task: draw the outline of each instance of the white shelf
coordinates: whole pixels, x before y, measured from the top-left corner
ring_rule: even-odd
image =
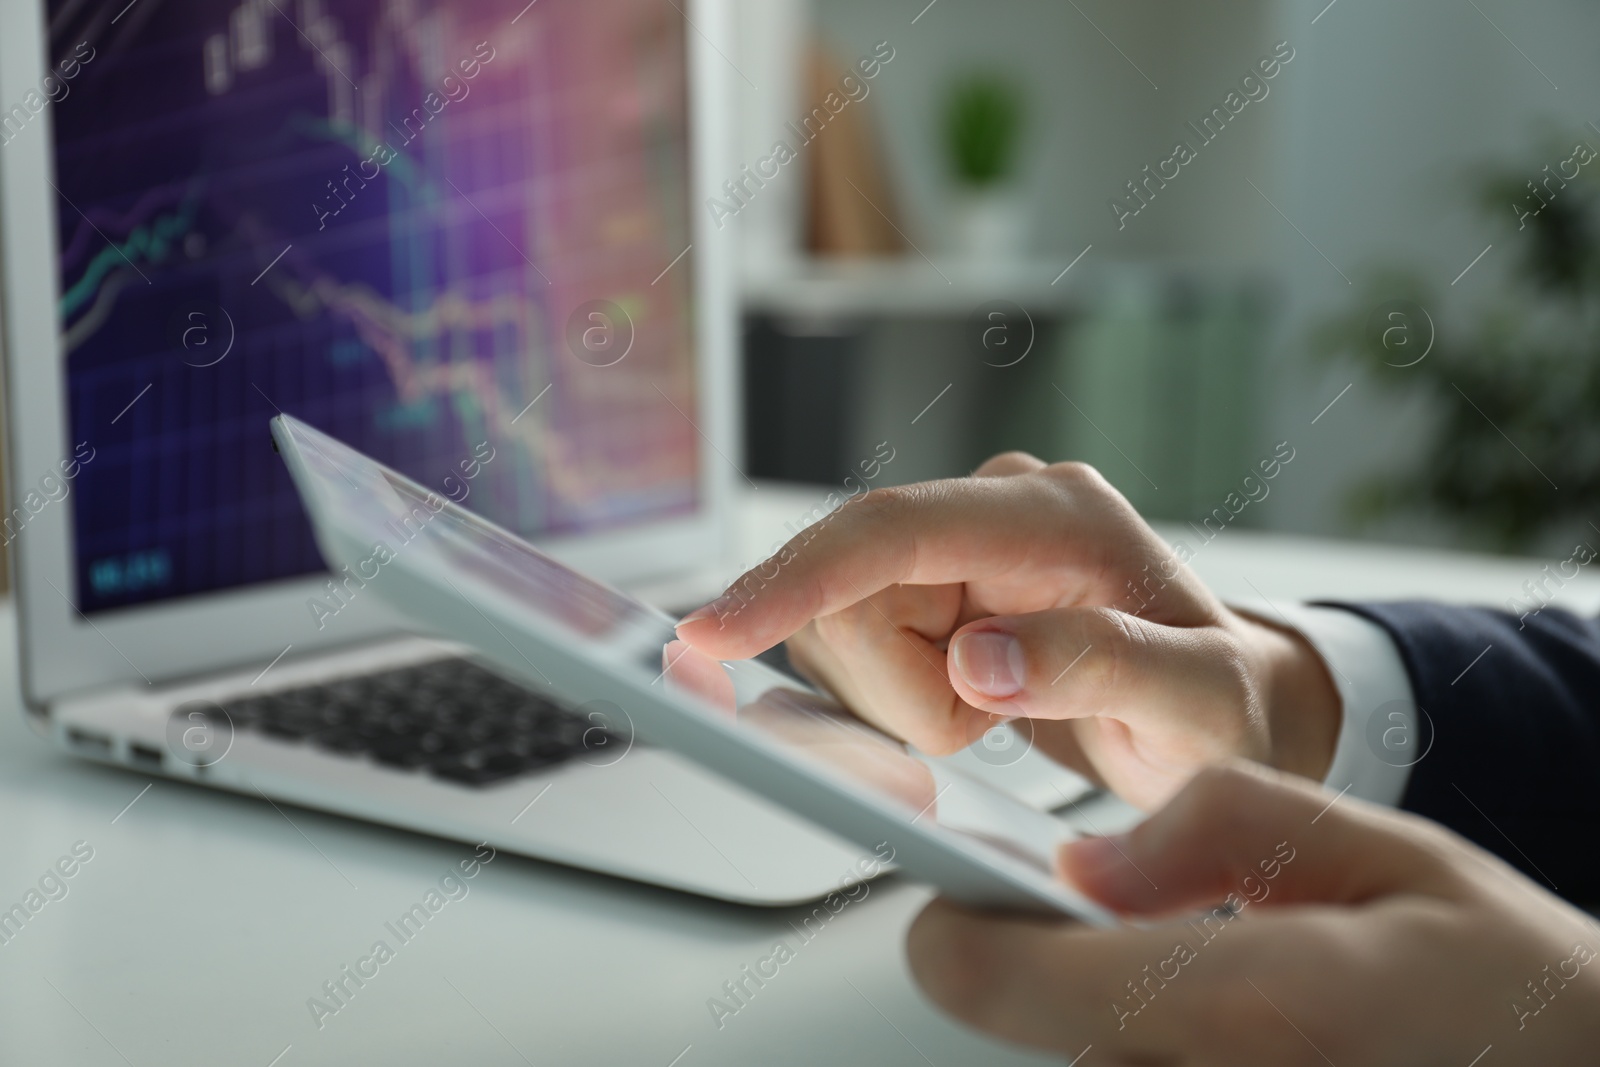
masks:
[[[986,300],[1001,298],[1027,304],[1063,306],[1069,303],[1074,277],[1085,265],[1081,262],[1052,286],[1071,257],[1057,264],[1040,261],[979,267],[956,261],[926,260],[915,254],[894,259],[807,263],[790,273],[746,276],[742,289],[745,309],[800,315],[842,316],[871,314],[964,315]]]
[[[915,255],[890,259],[849,261],[809,261],[785,271],[746,274],[740,283],[743,309],[802,317],[835,318],[902,315],[964,317],[989,300],[1006,299],[1043,314],[1080,307],[1085,298],[1123,280],[1148,284],[1160,280],[1182,280],[1205,285],[1242,285],[1264,277],[1258,265],[1195,263],[1162,260],[1095,262],[1092,252],[1073,265],[1071,256],[990,265],[950,260],[927,260]]]

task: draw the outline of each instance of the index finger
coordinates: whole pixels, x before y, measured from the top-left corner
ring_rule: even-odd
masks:
[[[982,581],[1036,561],[1048,549],[1052,568],[1068,567],[1092,540],[1072,537],[1087,523],[1086,480],[1073,476],[952,479],[869,491],[797,534],[767,561],[745,573],[717,600],[685,617],[678,625],[679,637],[718,659],[748,658],[789,637],[812,619],[837,612],[894,584],[941,584]],[[1102,569],[1092,565],[1083,569],[1091,574]]]

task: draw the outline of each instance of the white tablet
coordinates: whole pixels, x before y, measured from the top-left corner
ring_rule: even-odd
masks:
[[[550,558],[518,538],[288,415],[272,419],[272,432],[310,516],[319,547],[338,582],[353,577],[364,591],[390,602],[421,630],[473,647],[497,672],[571,707],[602,699],[620,707],[639,734],[877,854],[957,900],[980,906],[1062,913],[1099,925],[1116,925],[1116,917],[1053,876],[1055,849],[1075,835],[1069,826],[937,761],[926,760],[849,714],[837,704],[757,661],[718,663],[676,640],[671,617]]]

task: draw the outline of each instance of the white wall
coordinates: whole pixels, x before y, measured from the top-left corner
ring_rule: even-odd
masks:
[[[933,255],[948,245],[943,219],[949,185],[939,162],[937,117],[944,90],[962,70],[988,66],[1010,71],[1031,93],[1033,130],[1025,177],[1038,256],[1062,265],[1091,241],[1095,258],[1257,265],[1281,296],[1279,327],[1266,371],[1262,443],[1290,439],[1298,459],[1260,515],[1277,528],[1342,532],[1342,503],[1350,487],[1369,473],[1406,461],[1427,418],[1426,404],[1398,402],[1349,370],[1310,361],[1305,338],[1310,323],[1353,300],[1366,272],[1385,261],[1415,266],[1444,294],[1432,312],[1446,330],[1469,328],[1473,313],[1500,290],[1509,259],[1498,245],[1453,290],[1449,282],[1487,245],[1508,232],[1472,206],[1472,169],[1484,161],[1528,159],[1547,133],[1600,140],[1584,121],[1600,119],[1600,5],[1585,0],[1353,0],[1221,0],[1199,4],[1159,0],[940,0],[923,12],[924,0],[811,0],[817,21],[845,61],[888,39],[898,56],[876,81],[871,99],[914,240]],[[1297,52],[1264,101],[1252,104],[1140,215],[1119,232],[1105,202],[1147,163],[1155,163],[1277,41],[1287,39]],[[1354,387],[1313,427],[1310,419],[1352,381]]]
[[[947,239],[942,217],[950,189],[938,138],[939,109],[951,81],[970,69],[996,70],[1012,75],[1028,93],[1030,106],[1025,182],[1036,225],[1034,251],[1050,259],[1094,243],[1098,254],[1117,259],[1206,253],[1245,258],[1258,248],[1261,230],[1247,219],[1242,225],[1222,226],[1203,203],[1221,187],[1236,183],[1217,159],[1170,187],[1171,204],[1158,204],[1119,232],[1105,203],[1144,167],[1168,155],[1186,117],[1219,100],[1255,57],[1270,48],[1269,0],[1229,0],[1213,4],[1175,4],[1168,0],[1079,0],[1082,13],[1060,0],[939,0],[911,25],[922,4],[889,0],[815,0],[818,23],[842,56],[852,58],[878,40],[890,40],[898,54],[877,85],[877,116],[917,239],[940,247]],[[1263,157],[1266,123],[1244,121],[1217,143],[1233,167]]]
[[[1302,48],[1288,134],[1280,144],[1280,206],[1359,287],[1363,270],[1380,261],[1402,262],[1420,269],[1447,299],[1430,311],[1446,330],[1470,328],[1477,310],[1503,290],[1510,206],[1500,221],[1485,219],[1471,203],[1473,169],[1485,161],[1530,159],[1547,132],[1600,145],[1600,136],[1583,124],[1600,116],[1600,69],[1593,46],[1600,40],[1600,6],[1580,0],[1476,0],[1481,13],[1464,0],[1341,0],[1315,24],[1308,24],[1327,0],[1292,0],[1284,5],[1283,23]],[[1352,289],[1301,238],[1285,228],[1279,241],[1289,283],[1286,322],[1275,364],[1272,417],[1276,434],[1307,442],[1295,479],[1284,479],[1270,514],[1275,525],[1298,530],[1337,530],[1341,491],[1362,473],[1407,463],[1426,405],[1396,403],[1374,385],[1339,368],[1308,364],[1302,350],[1305,324],[1352,299]],[[1314,428],[1309,420],[1353,379],[1356,385]],[[1449,283],[1491,242],[1499,242],[1453,289]],[[1560,90],[1534,69],[1535,62]]]

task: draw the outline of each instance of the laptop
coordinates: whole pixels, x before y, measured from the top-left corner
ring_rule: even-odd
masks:
[[[349,573],[328,573],[267,423],[285,412],[338,436],[569,563],[621,584],[708,569],[725,560],[734,438],[728,249],[696,206],[730,169],[718,152],[728,69],[710,49],[728,14],[714,2],[528,0],[341,2],[337,0],[28,0],[0,5],[0,102],[0,164],[11,509],[3,525],[13,555],[25,702],[35,727],[75,756],[436,834],[721,898],[768,905],[811,899],[833,890],[860,850],[636,737],[609,709],[555,705],[462,656],[463,649],[414,636]]]

